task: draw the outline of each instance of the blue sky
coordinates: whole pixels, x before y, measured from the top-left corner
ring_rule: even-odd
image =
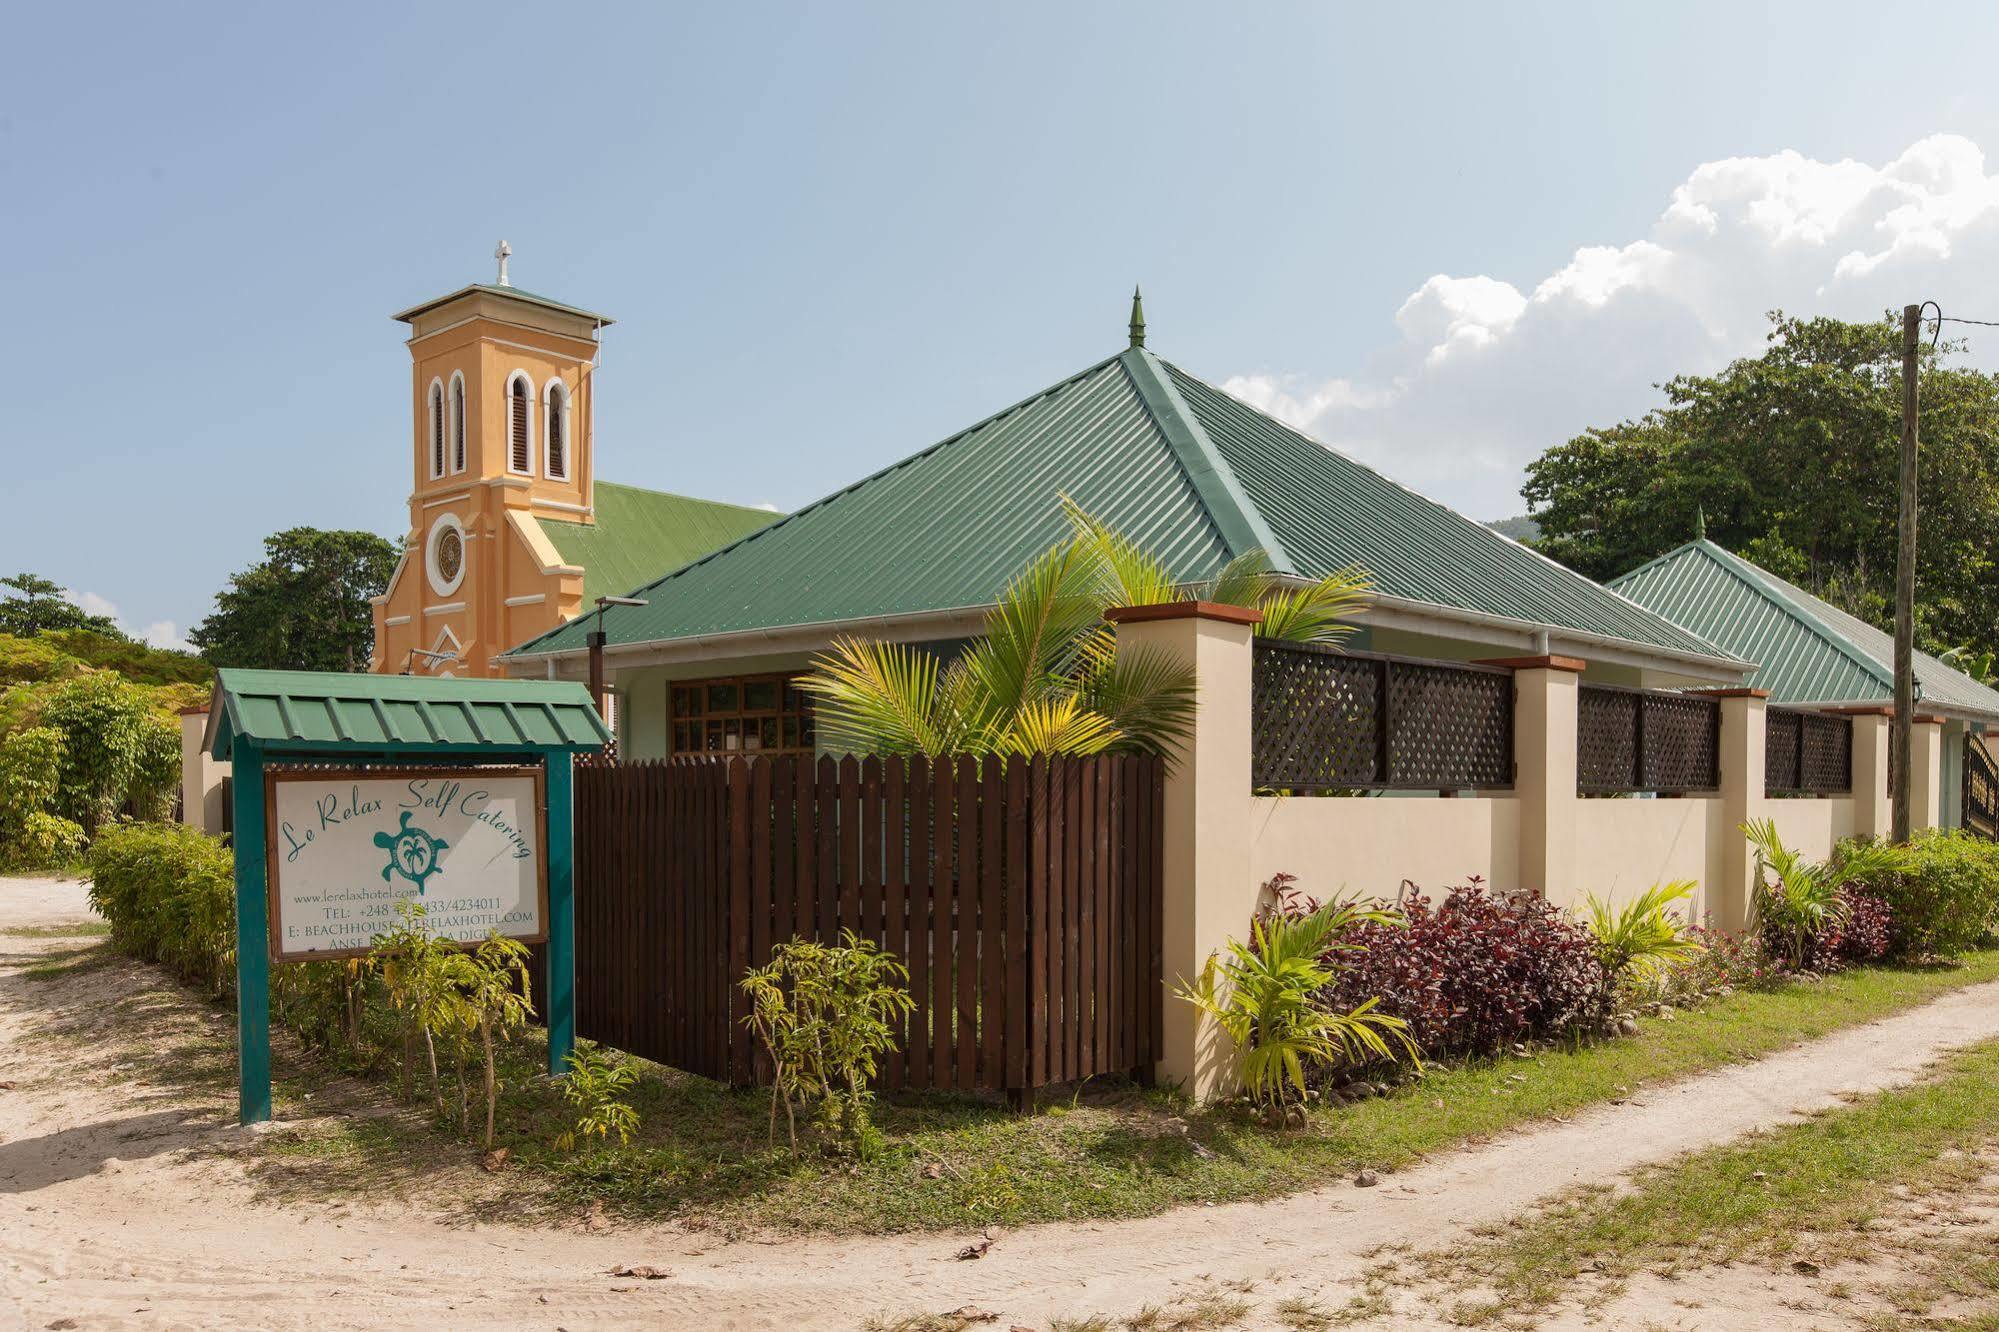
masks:
[[[1143,281],[1155,350],[1482,518],[1516,512],[1520,462],[1583,427],[1644,409],[1659,378],[1752,349],[1770,305],[1858,316],[1923,296],[1978,317],[1999,317],[1999,190],[1979,151],[1999,144],[1999,11],[1931,4],[1913,24],[1880,5],[999,6],[34,6],[10,16],[12,67],[0,94],[0,356],[15,386],[0,442],[14,485],[0,566],[44,573],[164,640],[186,631],[269,531],[300,523],[400,533],[406,521],[408,358],[390,312],[490,273],[495,240],[511,241],[518,285],[611,313],[598,421],[601,476],[740,502],[799,506],[1121,346],[1129,287]]]

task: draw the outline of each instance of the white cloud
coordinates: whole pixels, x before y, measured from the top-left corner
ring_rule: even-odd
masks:
[[[64,595],[87,614],[104,616],[112,620],[123,633],[155,647],[184,651],[191,650],[177,624],[170,620],[156,620],[135,628],[125,620],[115,603],[95,592],[64,589]]]
[[[1488,275],[1430,277],[1394,311],[1392,340],[1360,368],[1313,374],[1293,368],[1239,375],[1225,382],[1229,391],[1361,457],[1407,483],[1482,518],[1518,512],[1523,466],[1546,448],[1593,426],[1641,414],[1660,400],[1654,385],[1678,372],[1712,370],[1763,345],[1769,309],[1866,319],[1913,300],[1932,298],[1975,318],[1999,314],[1999,184],[1977,143],[1942,133],[1920,140],[1887,164],[1817,161],[1794,151],[1705,163],[1674,189],[1647,234],[1616,244],[1581,245],[1558,270],[1523,284]],[[1980,364],[1999,364],[1999,336],[1986,342]]]

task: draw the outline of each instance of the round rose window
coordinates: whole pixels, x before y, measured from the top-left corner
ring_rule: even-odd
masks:
[[[437,544],[436,560],[438,571],[446,583],[452,583],[456,581],[462,568],[464,555],[461,535],[456,528],[447,527],[440,534]]]

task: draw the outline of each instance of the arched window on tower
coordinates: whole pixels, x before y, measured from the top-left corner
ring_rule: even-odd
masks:
[[[465,384],[462,374],[454,374],[450,390],[451,470],[455,473],[464,471],[467,465],[466,442]]]
[[[446,458],[446,428],[444,388],[440,382],[433,381],[429,391],[428,433],[430,478],[434,479],[444,475]]]
[[[532,475],[531,436],[531,419],[532,387],[526,375],[517,373],[508,382],[509,469],[516,474]]]
[[[568,396],[565,386],[558,380],[551,380],[547,387],[545,405],[545,444],[544,475],[552,480],[569,480],[569,427]]]

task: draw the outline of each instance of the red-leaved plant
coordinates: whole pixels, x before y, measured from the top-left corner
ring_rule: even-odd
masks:
[[[1398,896],[1400,922],[1361,924],[1345,937],[1359,949],[1338,955],[1338,976],[1322,993],[1327,1004],[1342,1011],[1370,998],[1379,998],[1378,1011],[1401,1018],[1425,1056],[1496,1053],[1518,1040],[1599,1029],[1608,1009],[1607,986],[1591,933],[1536,895],[1500,896],[1489,891],[1480,877],[1474,876],[1437,904],[1406,880]],[[1282,910],[1288,895],[1302,896],[1287,882],[1271,885]]]

